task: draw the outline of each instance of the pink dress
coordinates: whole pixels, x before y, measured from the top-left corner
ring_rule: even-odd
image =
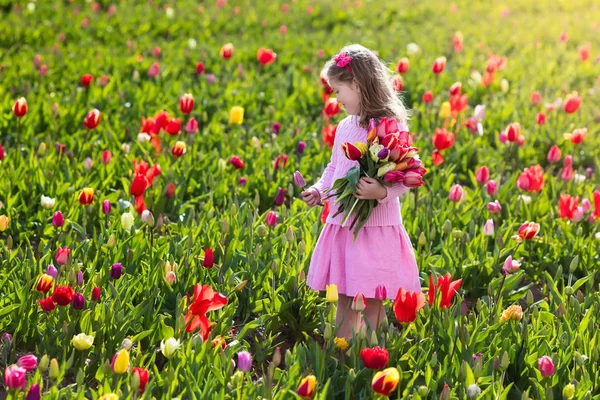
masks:
[[[402,183],[394,183],[392,187],[386,187],[387,196],[380,200],[353,243],[353,232],[349,228],[351,218],[344,222],[346,226],[341,225],[342,213],[333,217],[339,207],[335,204],[335,196],[330,198],[330,212],[312,253],[307,281],[308,286],[315,290],[325,291],[328,284],[336,284],[339,293],[354,297],[359,292],[369,298],[375,298],[375,290],[378,285],[385,285],[388,298],[394,299],[399,289],[403,288],[408,291],[421,291],[417,265],[412,244],[402,223],[398,197],[410,189]],[[338,124],[330,162],[318,182],[310,188],[317,188],[322,197],[328,195],[322,191],[330,188],[335,180],[345,176],[348,170],[359,162],[347,159],[341,149],[341,143],[348,142],[366,141],[368,131],[358,125],[358,117],[350,115]],[[406,125],[400,123],[400,128],[407,130]]]

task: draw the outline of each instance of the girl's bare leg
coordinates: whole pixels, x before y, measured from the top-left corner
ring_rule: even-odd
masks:
[[[345,338],[348,340],[352,338],[352,332],[354,328],[355,332],[360,323],[360,313],[356,312],[351,309],[352,298],[343,294],[339,294],[336,316],[336,326],[339,327],[336,336]]]

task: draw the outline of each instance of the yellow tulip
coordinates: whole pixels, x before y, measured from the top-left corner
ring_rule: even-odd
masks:
[[[361,142],[359,141],[355,143],[355,146],[360,149],[360,150],[363,155],[367,152],[368,148],[368,147],[367,143]]]
[[[441,119],[442,117],[443,119],[448,118],[451,116],[451,107],[449,102],[447,101],[441,104],[439,115]]]
[[[348,349],[349,345],[347,341],[344,337],[337,337],[334,339],[334,343],[337,349],[341,351],[344,351]]]
[[[120,351],[116,353],[112,360],[112,368],[114,373],[118,374],[122,374],[128,371],[130,362],[129,352],[125,349],[121,349]]]
[[[235,106],[231,108],[230,114],[230,118],[229,123],[231,124],[235,124],[239,125],[243,123],[244,113],[244,108],[239,106]]]
[[[326,285],[326,301],[331,302],[333,303],[338,301],[338,290],[337,285],[333,284],[329,285]]]
[[[1,232],[5,231],[8,227],[10,221],[8,217],[5,215],[0,215],[0,232]]]
[[[119,396],[113,393],[109,393],[100,397],[98,400],[119,400]]]
[[[94,337],[90,335],[87,335],[83,333],[79,333],[81,334],[75,335],[72,339],[72,343],[75,348],[80,351],[83,351],[88,349],[92,346],[94,341]]]

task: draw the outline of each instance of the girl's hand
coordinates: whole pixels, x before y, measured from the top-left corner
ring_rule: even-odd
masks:
[[[357,190],[353,197],[360,199],[368,200],[375,199],[382,199],[387,196],[387,191],[385,187],[377,180],[373,178],[367,177],[362,177],[357,184]]]
[[[317,188],[310,188],[307,190],[305,190],[300,193],[301,196],[303,201],[310,207],[314,207],[314,206],[322,204],[320,194]]]

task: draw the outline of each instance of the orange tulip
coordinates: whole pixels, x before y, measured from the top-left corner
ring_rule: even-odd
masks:
[[[93,189],[88,187],[89,188],[84,188],[81,193],[79,199],[80,204],[85,205],[90,205],[93,201],[94,195],[94,191]]]

